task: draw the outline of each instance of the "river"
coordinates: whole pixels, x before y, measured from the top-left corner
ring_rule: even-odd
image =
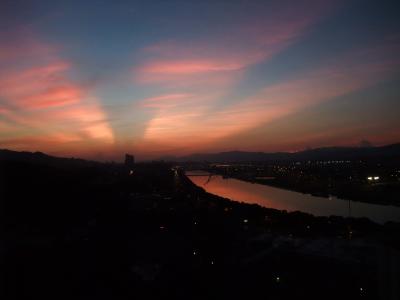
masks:
[[[381,205],[352,201],[345,200],[334,197],[327,198],[319,197],[265,185],[251,183],[231,178],[226,179],[218,175],[214,175],[210,178],[207,172],[200,171],[191,171],[186,174],[192,182],[201,187],[210,193],[236,201],[248,203],[255,203],[265,207],[289,211],[300,211],[312,214],[316,216],[327,216],[334,215],[339,216],[366,217],[376,222],[381,223],[388,221],[395,221],[400,222],[400,207],[385,205]]]

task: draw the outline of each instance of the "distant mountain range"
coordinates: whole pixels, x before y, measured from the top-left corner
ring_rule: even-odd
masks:
[[[163,157],[162,159],[166,161],[187,162],[246,162],[269,161],[295,161],[318,160],[333,160],[378,159],[378,160],[383,159],[387,160],[391,159],[400,160],[400,143],[378,147],[329,147],[306,150],[292,153],[286,152],[277,152],[273,153],[259,152],[231,151],[227,152],[211,153],[203,154],[199,153],[180,157]]]
[[[330,147],[313,149],[291,153],[287,152],[276,152],[272,153],[260,152],[231,151],[227,152],[211,153],[200,153],[179,157],[170,156],[160,158],[161,160],[175,162],[249,162],[272,161],[296,161],[319,160],[380,160],[391,161],[400,163],[400,143],[377,147]],[[72,166],[95,165],[100,163],[81,159],[56,157],[45,154],[41,152],[20,152],[3,149],[0,149],[0,161],[17,161],[62,166]]]

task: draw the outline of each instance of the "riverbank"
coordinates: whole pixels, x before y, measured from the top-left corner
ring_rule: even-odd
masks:
[[[365,183],[361,184],[345,183],[339,184],[335,186],[320,183],[313,181],[302,180],[296,179],[296,180],[286,177],[278,177],[271,179],[258,179],[255,177],[251,177],[232,173],[228,175],[221,171],[216,170],[212,170],[213,173],[229,178],[233,178],[251,183],[256,183],[270,186],[324,198],[328,198],[332,196],[345,200],[375,204],[380,205],[390,205],[400,207],[400,200],[399,196],[400,190],[400,183],[382,184],[371,184]]]
[[[368,218],[373,221],[382,224],[389,221],[400,222],[400,207],[389,206],[372,204],[363,202],[356,202],[344,200],[333,197],[327,199],[267,185],[263,185],[255,183],[251,183],[241,180],[233,178],[224,178],[219,175],[208,176],[200,173],[194,173],[198,176],[190,176],[190,179],[197,185],[203,188],[208,192],[237,201],[259,204],[261,206],[280,210],[295,211],[299,211],[319,216],[328,216],[333,215],[345,217],[364,218]]]

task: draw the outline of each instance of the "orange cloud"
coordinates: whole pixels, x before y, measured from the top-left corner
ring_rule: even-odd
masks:
[[[163,95],[141,101],[141,106],[153,109],[153,114],[147,125],[143,135],[144,141],[188,150],[203,146],[214,141],[256,126],[264,120],[287,113],[288,106],[276,106],[268,108],[252,106],[254,101],[247,99],[230,107],[226,104],[226,98],[238,80],[242,78],[251,66],[268,60],[281,51],[287,48],[305,34],[309,28],[321,19],[330,8],[325,5],[310,5],[307,9],[297,4],[277,8],[273,14],[267,18],[251,20],[246,24],[240,24],[227,30],[222,34],[211,34],[204,39],[189,42],[175,41],[166,41],[144,48],[145,59],[141,59],[142,63],[134,68],[134,82],[153,86],[166,91]]]
[[[92,148],[91,144],[112,144],[114,140],[114,135],[104,112],[96,99],[92,97],[86,87],[71,80],[69,74],[73,67],[71,63],[57,57],[55,50],[46,45],[41,47],[39,42],[25,41],[34,43],[32,49],[27,47],[24,53],[16,53],[13,57],[8,51],[3,51],[0,56],[0,64],[7,66],[0,71],[0,98],[2,102],[0,109],[0,117],[1,127],[0,144],[13,148],[24,147],[29,150],[52,151],[66,149],[73,150],[67,145],[74,145],[82,150]],[[24,63],[14,65],[9,62],[16,61]],[[9,44],[8,49],[14,49]]]
[[[205,149],[209,145],[218,141],[267,124],[275,120],[295,113],[308,107],[370,86],[386,78],[395,72],[400,65],[400,61],[389,57],[385,60],[380,59],[382,52],[371,49],[358,61],[359,53],[351,53],[344,57],[331,62],[324,67],[302,73],[299,77],[268,86],[254,93],[254,95],[230,105],[225,104],[217,108],[209,103],[205,104],[200,100],[203,94],[199,94],[194,97],[197,101],[175,107],[159,110],[148,123],[144,136],[145,140],[181,147],[186,147],[186,151]],[[215,98],[224,96],[219,95]]]

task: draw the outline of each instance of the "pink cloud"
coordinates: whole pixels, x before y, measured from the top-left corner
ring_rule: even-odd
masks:
[[[6,98],[11,105],[22,106],[25,108],[43,108],[47,106],[57,106],[59,101],[61,105],[68,101],[77,102],[71,98],[76,98],[81,94],[80,87],[76,86],[68,80],[65,74],[70,68],[69,64],[62,60],[58,60],[44,65],[25,68],[21,70],[7,69],[0,74],[0,81],[1,95]]]
[[[190,101],[192,97],[193,99],[193,94],[188,94],[183,93],[179,94],[169,94],[148,98],[144,99],[139,102],[139,105],[143,107],[152,108],[167,108],[174,107],[185,102]]]
[[[9,112],[10,111],[6,108],[2,107],[0,107],[0,114],[5,114]]]
[[[241,71],[257,59],[248,54],[242,57],[238,55],[230,58],[228,53],[213,57],[203,57],[195,58],[183,57],[179,59],[175,58],[165,58],[161,57],[152,59],[135,69],[134,78],[136,82],[148,84],[160,84],[166,86],[181,87],[206,86],[213,86],[217,88],[221,85],[226,85],[231,83],[239,76]]]
[[[328,13],[332,6],[311,2],[306,8],[304,4],[277,5],[273,14],[236,25],[222,34],[210,35],[205,38],[187,42],[170,40],[151,45],[144,49],[145,58],[133,70],[135,83],[151,85],[165,90],[163,98],[142,101],[141,105],[155,109],[153,116],[148,122],[144,134],[144,141],[182,148],[189,143],[191,148],[197,147],[256,126],[263,120],[287,113],[287,107],[274,106],[266,112],[264,108],[253,109],[246,100],[242,103],[229,107],[222,103],[235,85],[245,74],[250,67],[268,60],[291,45],[306,34],[308,30]],[[183,94],[182,90],[194,96],[188,97],[173,96]]]
[[[152,45],[144,49],[144,53],[148,56],[141,65],[134,68],[134,80],[139,83],[154,84],[161,84],[169,87],[174,86],[182,87],[186,84],[192,86],[196,83],[198,87],[203,84],[218,87],[214,82],[224,78],[229,84],[236,80],[238,72],[242,72],[247,68],[253,65],[269,59],[289,46],[303,36],[313,25],[324,17],[334,6],[331,1],[314,1],[312,2],[287,3],[287,5],[281,5],[277,1],[272,7],[273,13],[264,17],[252,19],[228,29],[222,34],[213,35],[188,42],[166,41]]]
[[[2,124],[1,129],[3,134],[0,138],[0,143],[13,148],[26,146],[32,143],[32,147],[26,148],[38,147],[42,150],[68,148],[69,144],[77,146],[77,142],[82,149],[91,148],[90,144],[100,143],[105,144],[112,144],[114,140],[114,135],[106,116],[97,99],[92,96],[84,85],[74,82],[69,75],[70,71],[74,68],[73,64],[60,58],[56,54],[57,50],[46,45],[40,46],[40,42],[29,40],[24,44],[32,43],[32,48],[26,47],[25,52],[17,53],[13,56],[9,55],[7,50],[0,55],[0,64],[6,65],[0,72],[0,95],[3,105],[0,109],[0,116]],[[8,49],[17,48],[17,45],[8,45]],[[11,64],[17,60],[23,64]]]
[[[20,105],[25,108],[34,109],[48,108],[52,107],[63,106],[73,104],[80,102],[82,95],[82,91],[75,86],[56,86],[58,87],[50,88],[45,91],[29,96],[24,97],[20,99],[19,104]]]
[[[227,61],[223,62],[219,61],[205,60],[203,61],[199,60],[185,61],[180,60],[176,61],[169,61],[151,62],[150,64],[146,65],[143,71],[148,73],[161,74],[181,75],[185,75],[199,73],[215,72],[220,71],[229,71],[236,70],[242,68],[245,64],[238,62],[231,62]]]
[[[310,106],[369,87],[387,78],[400,67],[400,60],[389,57],[382,60],[383,50],[370,49],[359,61],[359,52],[354,52],[337,59],[317,69],[302,73],[301,76],[274,84],[257,91],[249,97],[230,105],[224,105],[216,110],[209,102],[205,105],[200,101],[187,106],[174,107],[158,111],[148,123],[144,136],[145,140],[182,147],[186,146],[187,149],[195,149],[208,148],[204,145],[213,144],[222,139],[237,135],[260,126],[264,126],[273,121],[305,109]],[[318,138],[322,141],[322,135],[309,137],[310,141]],[[202,94],[197,95],[197,99],[201,99]],[[351,130],[345,132],[350,136]]]

